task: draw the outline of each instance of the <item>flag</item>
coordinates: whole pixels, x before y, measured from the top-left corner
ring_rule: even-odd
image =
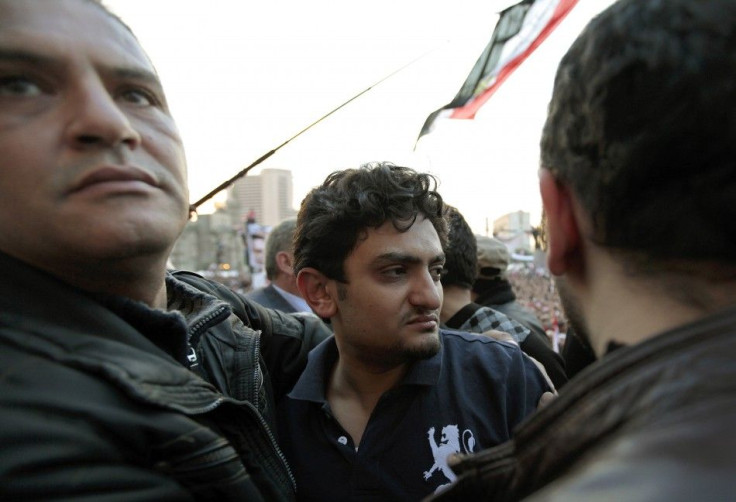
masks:
[[[451,102],[429,115],[422,128],[418,139],[431,131],[433,124],[438,117],[473,119],[480,108],[517,67],[540,45],[576,4],[578,0],[524,0],[501,12],[490,41],[476,62],[460,90]]]

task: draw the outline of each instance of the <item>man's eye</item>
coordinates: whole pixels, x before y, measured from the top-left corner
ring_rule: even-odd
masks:
[[[398,277],[404,275],[406,271],[403,267],[393,267],[395,268],[384,269],[383,274],[389,277]]]
[[[31,97],[40,95],[42,91],[39,85],[27,78],[22,76],[9,76],[0,78],[0,96],[10,96]]]
[[[158,100],[149,92],[139,89],[129,89],[121,92],[121,98],[125,101],[133,105],[143,107],[158,105]]]
[[[438,267],[434,267],[430,268],[430,273],[432,277],[435,281],[439,281],[440,280],[444,270],[443,266],[436,266]]]

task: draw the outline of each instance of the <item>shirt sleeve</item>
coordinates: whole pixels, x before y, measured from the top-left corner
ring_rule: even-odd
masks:
[[[554,387],[548,376],[540,368],[541,364],[535,361],[524,353],[520,348],[515,347],[508,368],[506,401],[507,399],[507,417],[510,426],[513,430],[530,415],[538,409],[540,398],[546,392],[555,392]]]

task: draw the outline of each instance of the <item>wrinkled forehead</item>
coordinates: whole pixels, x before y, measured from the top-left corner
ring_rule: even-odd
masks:
[[[124,66],[135,66],[156,73],[152,63],[129,28],[101,5],[91,0],[0,0],[0,43],[3,48],[14,48],[46,53],[50,56],[63,55],[70,57],[74,55],[86,57],[105,65]]]

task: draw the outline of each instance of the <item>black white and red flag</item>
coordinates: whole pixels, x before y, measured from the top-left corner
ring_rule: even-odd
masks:
[[[543,42],[575,5],[579,0],[524,0],[500,12],[498,21],[494,29],[491,39],[478,59],[460,90],[451,102],[429,115],[420,132],[419,138],[431,131],[433,125],[438,118],[451,118],[472,119],[498,88],[531,53]]]

